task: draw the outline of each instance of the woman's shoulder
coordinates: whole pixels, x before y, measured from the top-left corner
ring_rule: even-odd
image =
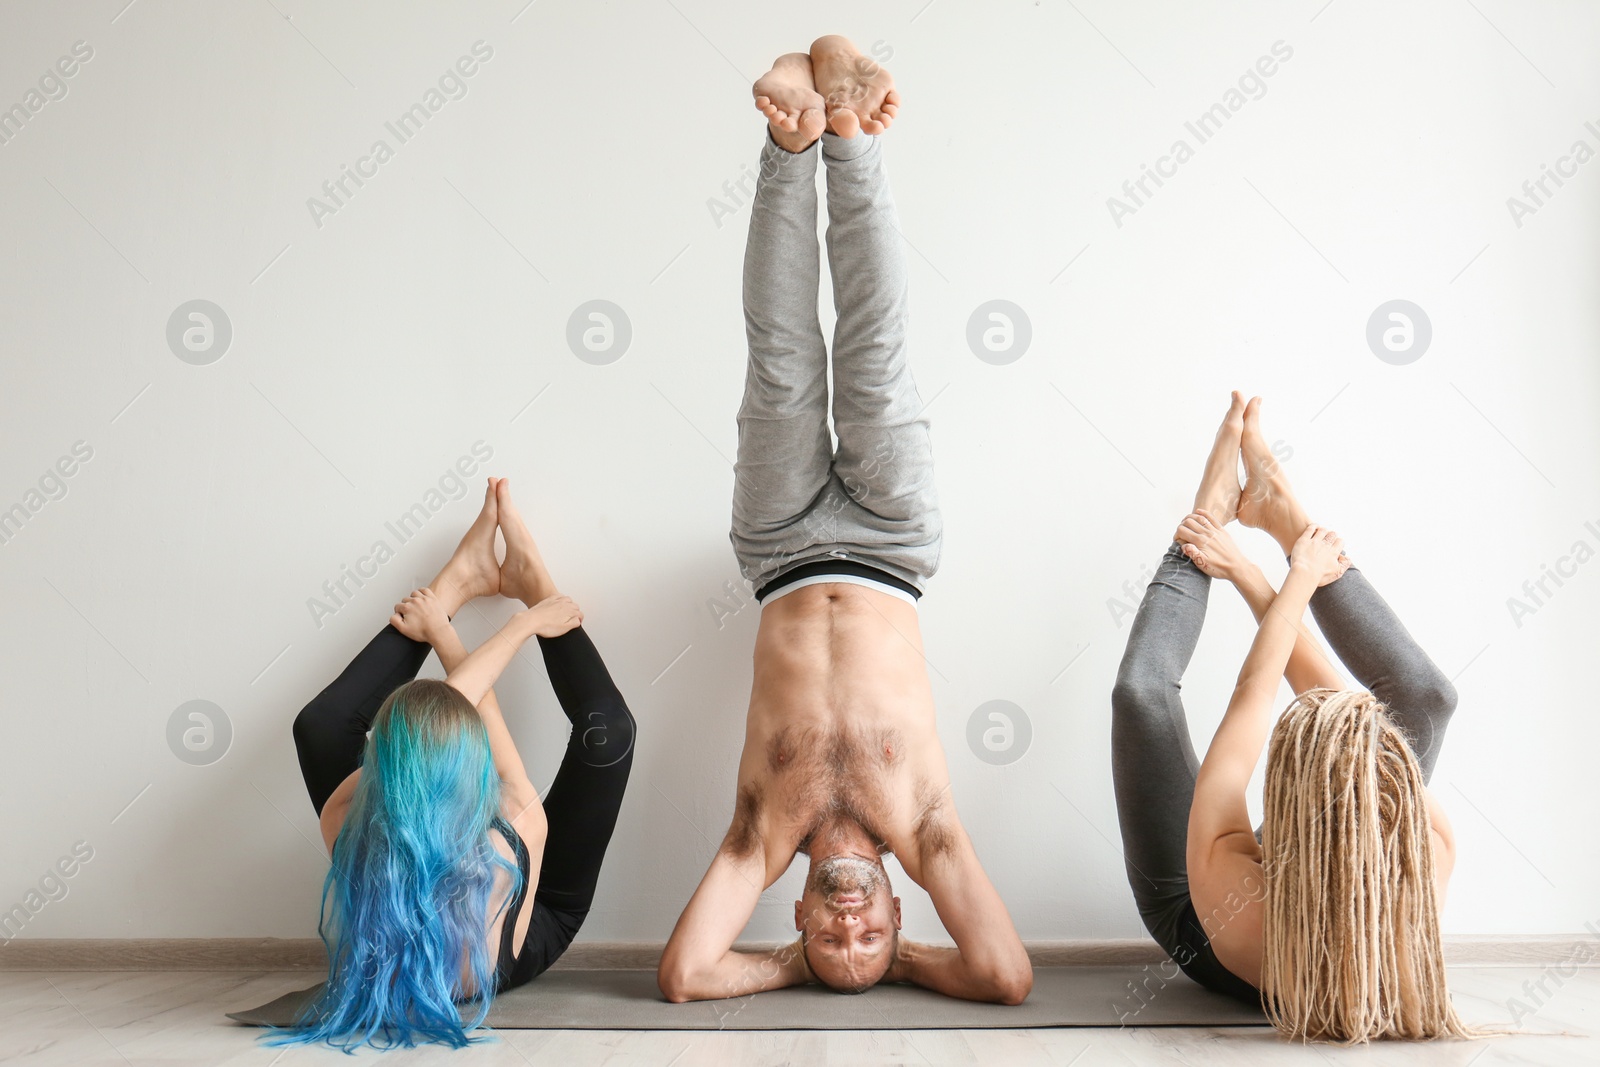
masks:
[[[547,830],[546,818],[537,792],[530,783],[515,787],[509,783],[502,786],[501,802],[497,819],[511,829],[530,848],[542,852]]]

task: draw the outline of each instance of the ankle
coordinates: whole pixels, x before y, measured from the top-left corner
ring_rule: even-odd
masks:
[[[465,594],[457,584],[444,580],[436,579],[435,584],[430,587],[438,598],[447,618],[453,620],[463,606],[473,598]]]
[[[481,593],[458,566],[447,564],[435,577],[428,587],[432,590],[445,610],[446,615],[453,618],[464,605],[477,597]]]
[[[1203,511],[1210,515],[1220,524],[1224,525],[1237,519],[1237,499],[1217,498],[1209,499],[1197,496],[1193,505],[1193,511]]]
[[[1303,510],[1295,509],[1282,522],[1275,524],[1270,532],[1287,558],[1290,554],[1293,547],[1310,522],[1308,515]]]
[[[804,134],[781,132],[783,140],[779,140],[780,133],[769,124],[767,130],[767,154],[781,160],[785,160],[789,157],[804,156],[819,145],[820,137],[805,140]]]
[[[846,163],[862,158],[872,151],[877,142],[877,136],[860,131],[848,139],[826,128],[819,138],[822,154],[825,161],[835,163]]]
[[[503,594],[521,602],[527,607],[531,608],[552,596],[558,595],[558,591],[552,581],[547,576],[519,585],[513,592],[502,587]]]

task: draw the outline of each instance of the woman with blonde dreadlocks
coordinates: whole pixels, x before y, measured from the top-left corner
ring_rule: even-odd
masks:
[[[1455,858],[1451,827],[1426,787],[1456,700],[1453,688],[1358,569],[1343,555],[1339,535],[1309,521],[1259,430],[1259,397],[1245,405],[1236,391],[1210,456],[1193,512],[1183,520],[1140,604],[1113,692],[1113,771],[1128,874],[1141,916],[1152,935],[1189,977],[1218,992],[1261,1005],[1276,1028],[1295,1039],[1341,1042],[1473,1036],[1454,1012],[1446,986],[1437,917]],[[1242,594],[1260,624],[1226,712],[1202,763],[1196,761],[1179,692],[1203,624],[1211,578],[1228,579]],[[1272,534],[1289,558],[1289,574],[1276,592],[1223,529],[1234,519]],[[1259,839],[1249,820],[1245,791],[1264,746],[1268,747],[1264,818]],[[1301,620],[1308,605],[1326,639],[1364,688],[1352,688],[1340,677]],[[1278,677],[1286,677],[1297,696],[1273,726]],[[1237,474],[1241,455],[1247,475],[1242,489]]]

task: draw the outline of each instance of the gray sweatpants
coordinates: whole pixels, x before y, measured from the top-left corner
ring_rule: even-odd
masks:
[[[1198,766],[1180,694],[1181,680],[1196,647],[1204,621],[1211,580],[1184,556],[1176,541],[1168,549],[1147,589],[1133,624],[1112,695],[1112,753],[1114,782],[1126,870],[1141,917],[1152,935],[1190,977],[1214,990],[1255,1002],[1257,992],[1218,963],[1189,897],[1186,861],[1188,821]],[[1338,579],[1316,590],[1309,602],[1311,613],[1332,649],[1357,681],[1385,704],[1392,719],[1406,733],[1426,781],[1431,776],[1456,700],[1456,691],[1357,567],[1352,566]]]
[[[745,256],[743,286],[748,349],[746,387],[738,417],[739,441],[730,537],[743,574],[757,589],[795,566],[832,557],[872,565],[921,589],[938,567],[942,526],[934,489],[929,429],[907,360],[907,273],[879,138],[864,133],[848,140],[829,133],[802,153],[787,153],[767,138],[762,155]],[[825,161],[829,221],[826,235],[837,318],[832,350],[834,449],[829,430],[828,354],[818,316],[820,253],[817,240],[817,156]]]

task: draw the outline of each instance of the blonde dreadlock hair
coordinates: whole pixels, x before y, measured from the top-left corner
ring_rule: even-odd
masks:
[[[1264,915],[1263,1005],[1272,1024],[1288,1037],[1351,1044],[1379,1038],[1422,1039],[1478,1036],[1457,1017],[1448,994],[1440,937],[1428,816],[1421,770],[1405,738],[1371,692],[1312,689],[1298,696],[1276,723],[1269,748],[1262,843],[1267,892]]]

